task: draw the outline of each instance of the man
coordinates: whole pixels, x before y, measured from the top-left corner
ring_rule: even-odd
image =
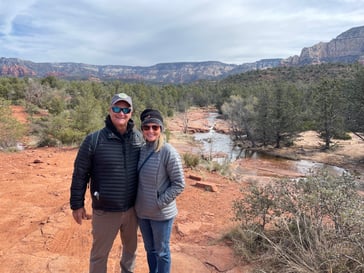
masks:
[[[122,256],[120,261],[121,273],[132,273],[135,265],[137,242],[137,221],[134,208],[137,190],[137,167],[140,149],[143,143],[143,138],[140,132],[134,129],[134,123],[131,118],[133,107],[131,97],[123,93],[113,95],[110,105],[104,128],[87,136],[81,145],[74,163],[74,169],[70,191],[70,204],[74,220],[81,225],[83,220],[88,218],[84,204],[86,189],[90,180],[90,191],[92,199],[92,229],[93,241],[90,256],[90,273],[106,273],[108,256],[118,232],[120,231],[122,244]]]

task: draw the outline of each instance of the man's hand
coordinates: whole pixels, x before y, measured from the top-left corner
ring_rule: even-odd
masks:
[[[82,224],[82,220],[87,220],[91,219],[91,215],[89,215],[86,213],[86,209],[85,208],[81,208],[79,209],[73,210],[72,213],[74,219],[77,223],[81,225]]]

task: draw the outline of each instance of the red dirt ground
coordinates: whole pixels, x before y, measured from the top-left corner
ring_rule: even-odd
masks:
[[[0,153],[0,207],[2,218],[0,222],[0,237],[2,243],[0,247],[0,271],[6,273],[32,272],[37,273],[53,272],[80,273],[88,272],[88,259],[91,242],[91,221],[86,221],[80,226],[74,222],[69,205],[69,190],[73,167],[73,161],[77,152],[76,148],[36,148],[27,147],[25,150],[13,153]],[[259,168],[252,163],[244,162],[244,172],[239,174],[239,183],[214,173],[210,173],[202,169],[185,169],[186,189],[177,200],[179,211],[174,227],[171,241],[172,261],[172,273],[204,273],[212,272],[245,273],[252,272],[252,266],[238,261],[229,245],[219,240],[233,226],[232,217],[232,201],[242,196],[239,190],[251,177],[250,171]],[[364,142],[356,138],[339,144],[339,148],[333,153],[318,153],[318,137],[313,132],[307,132],[295,145],[295,150],[283,150],[282,153],[293,153],[299,150],[305,150],[304,155],[315,161],[343,164],[356,159],[364,154]],[[188,136],[181,133],[183,121],[183,116],[167,120],[167,126],[171,131],[170,141],[181,153],[195,151],[195,146]],[[188,126],[191,130],[207,128],[206,117],[208,109],[198,109],[190,110]],[[265,181],[276,176],[295,176],[300,174],[280,170],[260,165],[259,169],[266,168],[258,174],[253,179]],[[119,240],[117,239],[110,254],[107,272],[120,272],[119,257],[121,250]],[[139,243],[137,257],[136,273],[148,272],[141,236],[139,235]],[[22,122],[26,122],[25,113],[19,108],[14,108],[14,113]],[[204,183],[211,183],[213,191],[208,186],[198,187],[196,177]],[[91,213],[88,195],[87,197],[87,210]],[[226,124],[218,125],[221,130],[228,128]],[[361,164],[350,167],[361,168]]]

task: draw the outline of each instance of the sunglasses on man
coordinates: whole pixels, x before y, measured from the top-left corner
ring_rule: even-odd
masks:
[[[116,106],[112,106],[111,108],[114,113],[120,113],[122,112],[124,114],[129,114],[131,112],[131,108],[125,108]]]

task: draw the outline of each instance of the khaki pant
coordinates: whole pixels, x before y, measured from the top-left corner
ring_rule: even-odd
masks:
[[[90,273],[107,273],[107,266],[108,256],[114,241],[119,231],[122,244],[122,254],[120,262],[121,273],[133,273],[135,263],[137,244],[137,220],[134,208],[132,208],[125,212],[107,212],[99,210],[93,210],[92,223],[92,228],[93,242],[90,257]]]

